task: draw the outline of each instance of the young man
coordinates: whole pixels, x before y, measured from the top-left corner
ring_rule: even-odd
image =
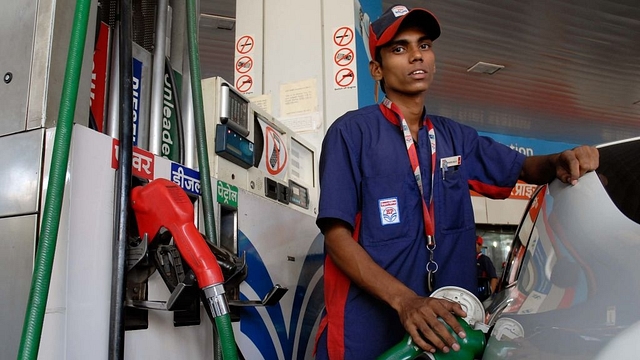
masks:
[[[445,286],[460,286],[474,293],[477,289],[475,261],[475,228],[469,188],[493,198],[507,198],[518,177],[530,183],[547,183],[556,176],[565,182],[574,183],[581,175],[598,167],[598,154],[595,148],[581,147],[558,154],[528,158],[488,138],[479,136],[475,130],[446,118],[426,114],[424,99],[435,73],[435,57],[431,47],[440,34],[440,27],[435,17],[427,10],[394,6],[370,25],[370,73],[387,95],[382,104],[365,107],[345,114],[330,127],[324,140],[320,162],[320,202],[317,223],[325,238],[325,313],[319,327],[316,359],[373,359],[399,342],[407,331],[418,346],[428,351],[458,351],[459,345],[438,318],[446,322],[460,337],[465,336],[454,317],[467,315],[457,303],[428,297],[433,290]]]
[[[478,287],[477,296],[481,302],[490,297],[496,291],[499,280],[493,263],[490,258],[482,253],[483,243],[483,239],[481,236],[477,236],[476,241],[476,252],[477,254],[476,259],[477,267]]]

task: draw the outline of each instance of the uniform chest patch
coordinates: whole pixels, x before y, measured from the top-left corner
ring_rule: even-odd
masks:
[[[396,224],[400,223],[400,218],[398,206],[398,202],[397,198],[389,198],[385,199],[379,199],[379,207],[381,222],[383,226],[385,225]]]

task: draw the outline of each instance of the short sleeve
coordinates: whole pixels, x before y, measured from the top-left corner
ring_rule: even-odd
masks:
[[[323,219],[333,218],[341,220],[355,227],[355,218],[359,210],[359,195],[361,191],[361,173],[358,165],[360,156],[359,151],[360,147],[356,145],[361,137],[358,131],[348,129],[347,124],[339,119],[328,130],[323,140],[322,149],[319,165],[320,197],[319,202],[319,211],[316,224],[321,225]]]

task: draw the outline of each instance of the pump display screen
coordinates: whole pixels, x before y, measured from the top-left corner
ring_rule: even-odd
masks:
[[[248,113],[247,109],[248,105],[247,101],[245,100],[233,91],[229,91],[229,120],[239,125],[244,129],[248,129]]]
[[[290,190],[289,198],[289,202],[296,205],[306,209],[310,208],[309,207],[309,197],[307,188],[304,187],[290,180],[289,183],[289,192]]]
[[[314,186],[314,152],[308,148],[294,138],[292,138],[291,142],[290,159],[291,157],[290,168],[290,173],[293,178],[305,184]]]
[[[227,84],[223,84],[220,88],[220,122],[227,125],[243,136],[249,136],[249,116],[248,111],[249,105],[249,101],[239,94]]]

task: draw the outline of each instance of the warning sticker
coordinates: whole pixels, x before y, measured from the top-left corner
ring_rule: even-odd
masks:
[[[236,71],[239,73],[243,74],[249,72],[252,68],[253,64],[253,60],[251,57],[247,56],[243,56],[237,60],[236,63]]]
[[[351,85],[355,79],[355,75],[353,71],[349,68],[342,68],[336,73],[335,78],[335,82],[338,87],[345,88]]]
[[[336,65],[341,66],[347,66],[347,65],[351,64],[355,57],[354,54],[353,50],[349,48],[341,48],[335,53],[334,58]]]
[[[340,28],[334,32],[333,39],[334,43],[339,46],[346,46],[350,44],[353,40],[354,36],[353,30],[349,27],[345,26]]]
[[[246,93],[250,91],[252,87],[253,83],[253,80],[251,76],[247,75],[241,75],[237,80],[235,85],[236,89],[242,93]]]
[[[286,147],[280,133],[271,127],[267,127],[265,134],[265,153],[264,151],[266,170],[272,175],[278,175],[284,170],[287,164],[288,156]]]
[[[356,53],[353,28],[349,26],[342,26],[335,29],[333,33],[333,44],[332,48],[333,60],[333,64],[332,68],[334,76],[334,90],[339,90],[356,89],[357,85],[356,78],[356,72],[355,63]]]
[[[248,54],[253,48],[255,43],[253,37],[249,35],[245,35],[241,37],[237,41],[236,45],[236,49],[239,54]]]
[[[283,134],[269,124],[258,118],[258,122],[262,130],[263,138],[263,153],[259,160],[257,167],[260,170],[268,173],[276,179],[284,181],[285,177],[288,172],[288,149]]]

